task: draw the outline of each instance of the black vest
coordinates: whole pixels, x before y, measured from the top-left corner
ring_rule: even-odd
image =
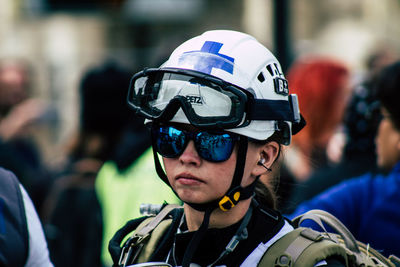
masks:
[[[18,180],[14,174],[0,167],[0,266],[11,266],[15,267],[24,266],[28,256],[29,248],[29,238],[23,198]]]

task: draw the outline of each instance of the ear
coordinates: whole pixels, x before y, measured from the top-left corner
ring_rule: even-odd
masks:
[[[253,169],[253,170],[252,174],[255,176],[259,176],[266,173],[267,171],[266,167],[272,169],[272,166],[277,158],[279,153],[280,147],[280,146],[277,142],[273,141],[271,141],[262,146],[259,157],[259,161],[264,163],[260,164],[257,164],[257,167]]]

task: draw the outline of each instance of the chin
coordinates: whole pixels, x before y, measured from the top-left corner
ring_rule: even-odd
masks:
[[[186,192],[184,193],[178,193],[179,198],[184,202],[188,203],[199,204],[207,203],[208,202],[212,200],[210,199],[199,196],[195,196],[197,195],[191,192]]]
[[[207,201],[201,199],[190,197],[180,197],[180,199],[184,202],[188,203],[199,204],[206,203]]]

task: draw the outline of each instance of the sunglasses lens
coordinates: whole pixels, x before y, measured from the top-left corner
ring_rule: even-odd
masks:
[[[181,154],[185,148],[185,133],[182,131],[172,127],[161,126],[153,129],[153,134],[155,138],[156,149],[162,156],[172,158],[170,157],[175,157]]]
[[[193,138],[194,140],[196,149],[199,155],[204,159],[211,162],[221,162],[226,160],[231,156],[236,139],[232,135],[227,133],[219,134],[214,134],[206,132],[191,133],[180,130],[170,126],[161,126],[153,128],[153,137],[157,152],[159,153],[164,157],[171,158],[176,157],[183,153],[188,141]]]
[[[224,134],[211,134],[207,132],[199,132],[196,137],[196,148],[200,156],[206,160],[213,162],[221,162],[227,160],[230,156],[232,152],[234,145],[235,140],[231,135],[226,133]]]

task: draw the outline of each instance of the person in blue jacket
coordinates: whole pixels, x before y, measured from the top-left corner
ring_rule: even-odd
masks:
[[[377,164],[384,172],[380,174],[369,173],[357,178],[351,179],[331,188],[308,201],[301,203],[289,217],[294,217],[312,209],[321,209],[331,213],[344,223],[358,240],[369,244],[386,256],[391,254],[400,255],[400,147],[400,110],[399,106],[400,92],[400,61],[399,61],[383,69],[376,81],[375,88],[379,102],[380,100],[382,117],[375,140],[377,156]]]

